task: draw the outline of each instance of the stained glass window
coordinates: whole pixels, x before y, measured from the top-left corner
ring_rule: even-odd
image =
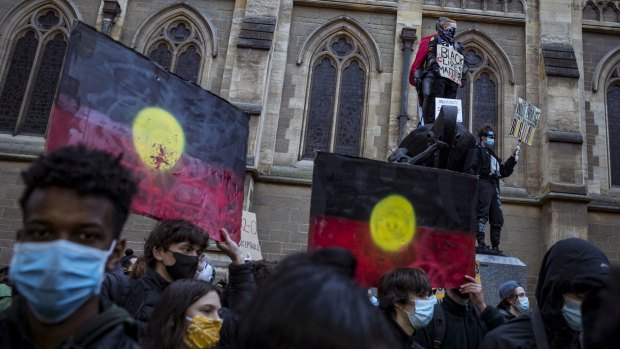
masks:
[[[167,24],[160,27],[155,44],[150,46],[147,56],[167,70],[176,74],[184,79],[197,83],[199,83],[201,67],[203,63],[203,50],[200,45],[202,44],[200,37],[191,26],[189,22],[177,18]]]
[[[473,123],[472,132],[475,133],[485,124],[490,124],[497,132],[497,98],[496,85],[488,73],[484,72],[474,81],[473,88]]]
[[[46,6],[27,16],[29,20],[23,22],[27,29],[17,33],[10,34],[14,43],[7,68],[4,72],[4,80],[0,85],[0,132],[6,133],[44,136],[47,128],[48,121],[61,71],[67,44],[67,36],[57,28],[67,29],[68,22],[58,9]]]
[[[162,66],[165,70],[170,70],[172,59],[172,53],[167,43],[161,42],[149,53],[148,57],[155,62]]]
[[[457,96],[456,98],[461,100],[462,122],[465,127],[469,129],[470,124],[469,103],[469,82],[467,81],[464,85],[460,86],[457,92]]]
[[[308,97],[308,104],[307,119],[303,149],[301,159],[312,159],[315,151],[325,151],[345,155],[359,156],[361,152],[364,120],[367,79],[366,65],[363,59],[364,52],[347,35],[337,35],[318,49],[317,54],[324,55],[315,62],[314,67],[310,74],[311,80],[311,86]]]
[[[34,60],[38,46],[38,40],[34,31],[29,30],[16,42],[10,62],[2,90],[0,94],[0,131],[5,132],[14,133],[27,87]]]
[[[41,60],[33,87],[33,91],[27,111],[21,129],[21,133],[35,135],[44,135],[46,130],[49,115],[54,99],[56,89],[59,79],[67,43],[63,33],[58,33],[45,45]]]
[[[60,17],[51,9],[46,12],[42,14],[37,17],[37,25],[44,30],[48,30],[54,27],[60,23]]]
[[[353,46],[345,37],[341,37],[336,40],[336,41],[332,43],[331,48],[334,53],[339,57],[343,57],[349,54],[353,50]]]
[[[337,122],[334,152],[340,154],[358,156],[359,154],[364,103],[365,83],[365,73],[357,61],[352,61],[350,65],[343,70],[341,81]]]
[[[187,25],[183,23],[180,23],[173,27],[169,30],[169,34],[172,40],[178,43],[182,42],[189,38],[191,32]]]
[[[328,151],[333,118],[336,84],[336,69],[332,61],[328,58],[323,58],[319,64],[314,67],[312,74],[312,84],[309,99],[308,116],[305,145],[302,157],[304,159],[313,159],[315,151]]]
[[[612,186],[620,186],[620,143],[612,141],[620,137],[620,85],[615,84],[610,86],[607,92],[607,115],[609,134],[609,152],[611,179]]]
[[[192,45],[187,48],[184,52],[180,54],[177,62],[176,69],[176,73],[183,78],[190,81],[198,83],[198,76],[200,67],[201,57],[197,51],[196,47]]]

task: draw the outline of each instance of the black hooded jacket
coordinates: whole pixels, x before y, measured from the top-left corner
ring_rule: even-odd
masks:
[[[588,329],[596,312],[596,302],[592,301],[598,297],[598,293],[606,281],[609,273],[609,261],[602,251],[587,241],[575,238],[571,238],[557,242],[546,254],[542,262],[536,292],[537,306],[531,314],[520,316],[510,321],[487,334],[481,348],[496,349],[519,348],[558,349],[581,348],[580,333],[570,329],[561,312],[564,302],[564,295],[571,292],[584,294],[585,298],[582,307],[584,333],[588,333]],[[584,342],[589,341],[586,335]]]

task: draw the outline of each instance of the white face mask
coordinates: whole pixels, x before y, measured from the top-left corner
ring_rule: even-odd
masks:
[[[529,301],[528,297],[524,296],[518,298],[518,302],[515,306],[520,313],[524,313],[528,311],[529,309]]]
[[[403,310],[408,316],[408,318],[413,328],[417,330],[425,327],[429,324],[433,317],[435,304],[437,304],[437,300],[435,296],[431,295],[427,300],[414,300],[415,307],[415,311],[411,313],[407,312]]]

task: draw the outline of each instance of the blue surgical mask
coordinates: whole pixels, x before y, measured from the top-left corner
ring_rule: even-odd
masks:
[[[31,242],[15,243],[9,271],[11,281],[15,284],[20,295],[25,298],[31,311],[37,319],[46,324],[54,324],[65,320],[89,299],[93,296],[100,293],[106,263],[116,244],[116,239],[112,243],[108,251],[71,242],[67,240],[55,240],[50,242]]]
[[[486,138],[486,142],[485,142],[487,146],[491,147],[494,146],[494,139],[492,138]]]
[[[434,307],[437,302],[436,296],[432,295],[426,300],[414,300],[415,307],[415,311],[411,313],[406,312],[408,316],[410,322],[413,328],[417,330],[425,327],[429,324],[433,317]]]
[[[575,331],[582,331],[582,318],[581,309],[582,301],[571,298],[565,296],[564,299],[565,300],[564,305],[561,311],[570,328]]]
[[[520,313],[524,313],[528,311],[529,309],[529,301],[528,297],[523,296],[518,298],[519,302],[516,306],[515,304],[515,306]]]

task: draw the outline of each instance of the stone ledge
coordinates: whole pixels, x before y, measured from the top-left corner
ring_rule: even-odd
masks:
[[[251,116],[261,115],[262,111],[262,105],[253,103],[236,103],[234,102],[232,103],[243,111],[247,113]]]
[[[394,1],[370,1],[366,0],[356,1],[328,0],[294,0],[294,6],[308,6],[326,8],[343,9],[374,12],[379,13],[396,13],[398,10],[398,3]]]
[[[253,48],[263,50],[270,50],[271,48],[276,25],[276,18],[269,16],[245,16],[242,23],[237,47],[248,48]]]
[[[25,136],[19,135],[15,136],[8,134],[0,134],[0,159],[7,160],[11,160],[30,161],[36,158],[45,151],[45,138],[38,136]]]
[[[572,45],[568,43],[542,43],[542,48],[543,62],[544,60],[546,74],[549,76],[557,76],[564,77],[579,78],[580,76],[575,54]]]
[[[583,135],[579,132],[562,131],[552,130],[547,130],[547,138],[549,142],[567,143],[574,144],[583,144]]]

